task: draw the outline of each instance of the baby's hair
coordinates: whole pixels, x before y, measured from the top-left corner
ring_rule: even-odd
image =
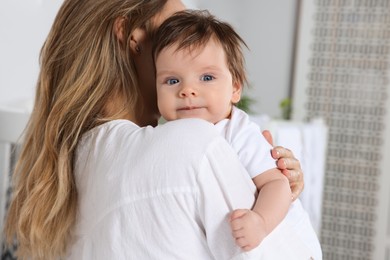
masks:
[[[210,14],[207,10],[187,10],[178,12],[163,22],[154,35],[153,56],[155,60],[162,50],[176,44],[178,45],[176,51],[184,49],[191,51],[205,46],[210,39],[213,39],[220,43],[225,52],[228,66],[233,78],[233,82],[239,82],[243,87],[247,80],[244,56],[242,50],[242,45],[248,47],[243,39],[238,35],[230,24],[219,20],[214,16]]]

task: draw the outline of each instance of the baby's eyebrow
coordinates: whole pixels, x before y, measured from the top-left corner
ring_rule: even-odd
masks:
[[[170,70],[161,70],[156,73],[156,77],[170,75],[174,75],[175,73],[174,71]]]
[[[220,68],[215,66],[208,66],[203,68],[202,67],[202,71],[204,71],[204,73],[218,72],[218,73],[224,70]]]

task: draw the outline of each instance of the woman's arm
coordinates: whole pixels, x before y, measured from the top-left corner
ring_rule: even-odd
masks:
[[[267,260],[282,259],[310,259],[311,253],[302,242],[297,235],[295,230],[284,221],[273,230],[263,241],[259,246],[250,251],[246,252],[242,250],[237,246],[230,227],[230,220],[231,212],[237,209],[247,209],[254,207],[256,191],[256,187],[246,171],[241,164],[236,154],[226,142],[222,138],[220,142],[216,143],[209,148],[200,166],[200,173],[198,176],[198,182],[199,196],[197,202],[199,214],[199,221],[210,251],[215,259],[232,259],[236,260],[251,259],[263,259]]]
[[[200,165],[200,171],[197,179],[199,191],[199,195],[197,204],[198,206],[200,222],[210,251],[215,259],[229,259],[242,253],[240,249],[235,243],[235,241],[231,233],[229,216],[233,210],[240,208],[252,208],[255,202],[256,188],[252,180],[249,175],[243,167],[236,154],[226,142],[222,138],[209,147]]]

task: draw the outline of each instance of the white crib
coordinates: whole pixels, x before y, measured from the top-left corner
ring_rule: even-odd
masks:
[[[304,172],[305,186],[304,190],[299,197],[303,206],[308,213],[313,226],[318,235],[320,236],[322,216],[322,207],[324,183],[327,143],[328,128],[321,118],[307,122],[288,121],[271,119],[266,116],[253,116],[252,120],[259,124],[263,130],[267,129],[271,131],[274,141],[274,145],[280,145],[292,150],[295,156],[300,162]]]

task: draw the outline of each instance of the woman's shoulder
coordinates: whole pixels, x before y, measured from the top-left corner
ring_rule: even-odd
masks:
[[[97,150],[104,151],[107,153],[109,153],[117,147],[126,140],[128,135],[137,131],[141,128],[129,120],[111,120],[93,128],[85,133],[83,135],[80,141],[79,141],[77,150],[78,154],[90,153],[91,150]]]
[[[167,168],[167,163],[175,162],[175,166],[184,169],[190,167],[197,168],[205,158],[212,158],[215,153],[225,154],[230,148],[225,139],[219,134],[214,125],[206,121],[198,119],[184,119],[165,123],[156,127],[140,127],[126,120],[115,120],[102,125],[92,130],[85,135],[78,146],[78,161],[82,162],[86,161],[85,156],[93,155],[95,162],[108,160],[118,165],[122,165],[121,168],[128,168],[132,165],[124,166],[135,161],[140,165],[153,165],[158,168],[162,169]]]
[[[163,132],[172,133],[193,134],[218,135],[214,125],[211,123],[201,119],[193,118],[186,119],[181,119],[168,122],[160,124],[156,127],[149,126],[141,127],[137,125],[131,121],[127,120],[113,120],[105,123],[94,128],[85,134],[86,136],[95,134],[100,132],[125,131],[141,131],[158,133]]]
[[[184,137],[190,136],[192,137],[196,136],[203,137],[211,136],[210,137],[218,136],[219,134],[214,125],[211,123],[201,119],[191,118],[187,119],[181,119],[173,121],[168,122],[158,126],[155,130],[168,133],[174,133]]]
[[[213,124],[201,119],[181,119],[173,121],[160,125],[154,129],[154,137],[160,139],[167,144],[180,144],[181,147],[191,148],[191,151],[197,147],[202,150],[206,148],[209,144],[222,137]]]
[[[119,119],[117,120],[111,120],[93,128],[87,132],[83,135],[83,139],[87,139],[93,136],[104,134],[116,133],[116,132],[125,130],[126,132],[130,130],[136,130],[140,128],[140,127],[131,121],[123,119]]]
[[[155,127],[148,126],[146,127],[140,127],[132,122],[127,120],[115,120],[108,122],[96,127],[85,134],[82,139],[82,142],[86,142],[91,141],[95,143],[100,142],[110,144],[121,143],[122,145],[126,143],[142,142],[145,144],[155,145],[162,142],[168,145],[171,144],[173,145],[179,143],[183,146],[188,145],[206,145],[215,139],[220,137],[220,135],[213,124],[201,119],[181,119],[162,124]]]

